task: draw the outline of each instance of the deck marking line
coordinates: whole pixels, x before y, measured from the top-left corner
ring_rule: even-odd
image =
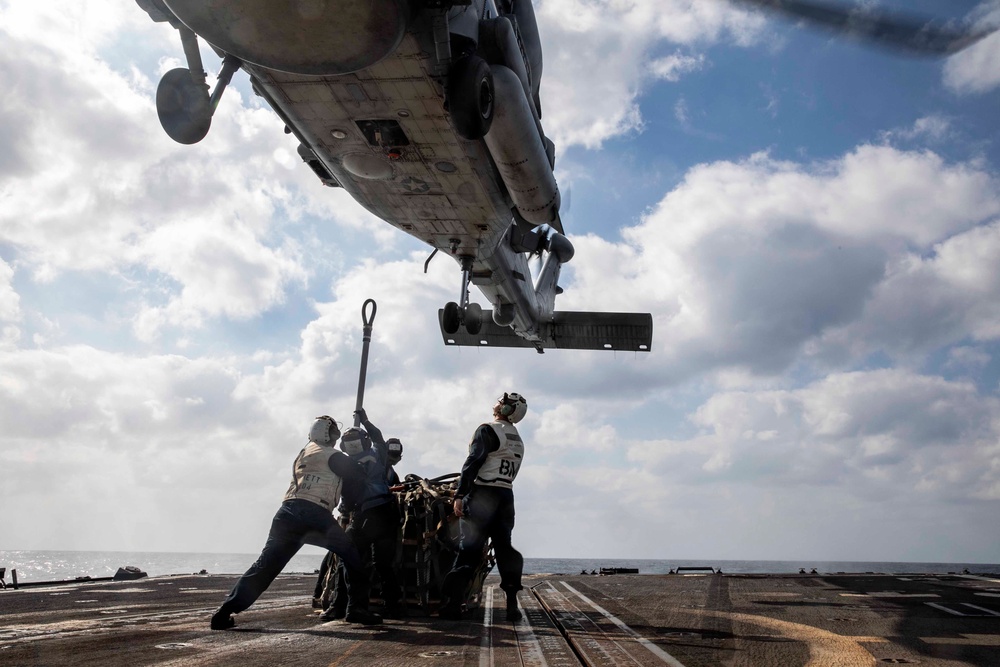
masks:
[[[329,664],[329,667],[336,667],[342,663],[348,656],[361,646],[363,642],[360,640],[357,641],[349,648],[343,653],[335,660]]]
[[[963,605],[986,613],[995,616],[1000,616],[1000,612],[995,611],[987,608],[978,606],[970,603],[962,603]]]
[[[1000,583],[1000,579],[992,577],[973,575],[957,575],[962,578],[970,579],[995,583]]]
[[[925,604],[934,608],[944,611],[953,615],[960,616],[964,616],[968,615],[958,611],[952,609],[941,604],[930,602],[925,602]]]
[[[493,605],[494,589],[492,585],[487,588],[486,597],[484,608],[483,633],[481,644],[480,660],[479,661],[480,667],[493,667],[494,661],[492,638]]]
[[[573,587],[568,583],[564,581],[562,585],[607,618],[618,627],[634,637],[641,645],[672,667],[684,667],[684,665],[671,655],[652,642],[640,635],[626,624],[615,616],[595,603]]]
[[[716,618],[721,618],[776,630],[783,636],[806,644],[809,652],[809,659],[802,667],[857,667],[861,665],[873,665],[875,658],[860,642],[871,643],[886,643],[886,638],[872,637],[844,636],[812,626],[762,616],[740,613],[709,610],[683,610],[684,613],[703,615]],[[734,634],[740,634],[738,629]]]
[[[574,664],[604,665],[617,664],[611,655],[600,642],[589,636],[580,622],[580,618],[596,626],[582,611],[571,611],[577,607],[559,590],[555,588],[552,582],[546,580],[545,584],[549,587],[548,592],[554,601],[563,603],[559,605],[567,608],[562,614],[539,597],[539,601],[550,613],[557,629],[576,659]],[[608,637],[609,641],[619,648],[622,652],[634,662],[635,660],[615,639]]]
[[[534,632],[528,616],[527,610],[518,600],[518,605],[523,611],[521,620],[514,623],[514,628],[515,636],[519,645],[526,645],[528,650],[532,655],[528,656],[529,661],[538,660],[532,664],[540,664],[544,667],[548,667],[548,663],[545,659],[542,651],[541,644]],[[524,662],[524,655],[519,651],[521,655],[522,665]],[[522,632],[525,636],[523,642],[521,636]]]

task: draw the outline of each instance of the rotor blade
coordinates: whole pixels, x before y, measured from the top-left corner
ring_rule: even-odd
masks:
[[[983,28],[956,29],[943,26],[938,22],[856,6],[852,8],[809,0],[735,0],[739,3],[752,5],[779,12],[879,44],[898,48],[920,55],[951,55],[968,47],[996,31],[997,27]]]

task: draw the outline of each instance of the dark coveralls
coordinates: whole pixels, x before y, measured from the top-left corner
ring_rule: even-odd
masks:
[[[333,618],[343,618],[346,613],[348,595],[347,591],[346,576],[344,569],[338,567],[332,585],[331,601],[329,607]],[[314,597],[318,598],[322,596],[327,583],[327,573],[331,566],[333,554],[328,552],[322,563]],[[393,467],[389,465],[387,473],[387,484],[391,487],[399,485],[400,480]],[[371,553],[362,552],[362,558],[367,569],[371,563]],[[344,502],[341,506],[343,512],[347,512],[346,508],[349,503]],[[345,499],[354,497],[345,490]],[[387,599],[383,593],[383,600]]]
[[[456,607],[464,602],[464,594],[483,556],[483,548],[487,537],[491,540],[501,581],[500,586],[511,600],[522,587],[523,556],[511,545],[511,535],[515,521],[513,489],[477,484],[475,480],[489,453],[499,450],[500,442],[495,430],[488,424],[482,424],[477,430],[470,445],[470,453],[463,466],[456,497],[466,499],[464,517],[460,522],[461,530],[458,555],[445,583],[445,594],[449,599],[448,606]]]
[[[362,567],[361,559],[354,545],[332,515],[330,510],[309,500],[294,498],[283,502],[274,516],[266,543],[259,557],[236,583],[217,613],[222,615],[239,613],[252,605],[304,544],[319,546],[335,553],[345,562],[354,567]],[[332,472],[345,481],[359,479],[363,475],[360,467],[345,454],[331,450],[329,465]]]
[[[354,458],[364,470],[365,480],[362,490],[355,500],[357,504],[346,532],[356,546],[358,553],[366,557],[371,554],[374,567],[382,582],[382,594],[387,609],[396,610],[402,605],[402,594],[394,567],[398,529],[400,520],[398,506],[387,482],[388,450],[381,431],[366,419],[362,422],[372,443],[371,448]],[[371,571],[366,567],[357,567],[344,561],[341,567],[346,566],[346,579],[348,598],[347,610],[348,616],[353,609],[368,610],[369,604]]]

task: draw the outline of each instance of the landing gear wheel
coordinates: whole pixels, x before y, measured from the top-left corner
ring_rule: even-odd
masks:
[[[493,76],[489,66],[483,59],[475,55],[468,55],[455,62],[448,75],[446,95],[451,119],[457,133],[464,138],[470,140],[480,140],[489,130],[492,122],[494,110],[494,85]]]
[[[472,335],[477,335],[481,330],[483,322],[481,306],[477,303],[469,303],[466,307],[465,318],[464,318],[466,330]]]
[[[212,117],[210,99],[206,85],[199,85],[192,77],[190,70],[186,68],[176,68],[167,72],[160,81],[156,95],[156,106],[159,119],[164,130],[174,141],[184,144],[195,144],[206,136],[211,124]]]
[[[454,302],[448,302],[443,309],[442,324],[443,331],[448,334],[453,334],[458,331],[460,324],[460,313],[458,304]]]

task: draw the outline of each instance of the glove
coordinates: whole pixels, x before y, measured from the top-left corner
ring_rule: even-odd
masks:
[[[367,422],[368,420],[366,412],[363,407],[354,412],[354,415],[357,416],[362,423]]]

